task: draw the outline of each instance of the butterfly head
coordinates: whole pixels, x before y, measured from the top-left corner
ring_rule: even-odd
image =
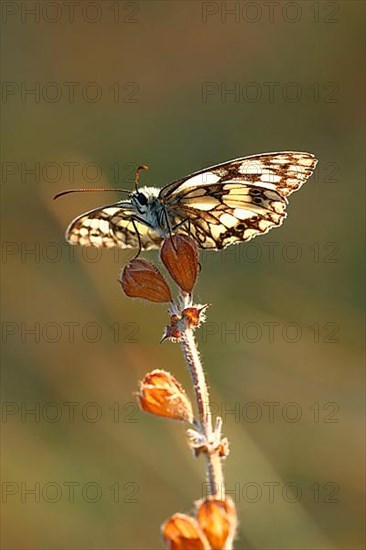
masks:
[[[139,213],[143,214],[150,209],[152,205],[156,204],[157,200],[157,195],[159,190],[151,187],[144,187],[133,191],[130,195],[130,200],[132,201]]]
[[[142,192],[137,192],[136,197],[135,195],[135,199],[139,204],[139,205],[143,206],[147,205],[148,201],[148,197]]]

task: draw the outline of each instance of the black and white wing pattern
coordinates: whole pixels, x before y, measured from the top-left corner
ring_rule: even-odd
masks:
[[[267,232],[272,228],[281,225],[286,216],[287,196],[301,187],[304,182],[310,177],[318,162],[312,154],[303,152],[276,152],[240,158],[202,170],[166,186],[161,190],[159,197],[166,206],[172,225],[179,227],[178,231],[191,234],[201,248],[220,249],[237,242],[244,242]]]
[[[130,201],[121,201],[121,202],[97,208],[83,214],[72,221],[66,231],[66,238],[69,243],[74,245],[91,246],[102,248],[110,248],[114,247],[125,248],[139,248],[139,241],[137,231],[139,235],[142,249],[156,248],[160,245],[162,238],[148,227],[134,219],[131,218],[136,212]]]
[[[272,228],[281,225],[286,216],[287,197],[299,188],[311,175],[318,162],[312,154],[301,152],[278,152],[239,158],[199,171],[166,186],[161,191],[150,186],[130,192],[129,199],[89,211],[72,221],[66,232],[68,242],[85,246],[149,249],[159,247],[164,237],[174,232],[190,234],[201,248],[220,249],[234,243],[244,242],[267,232]]]

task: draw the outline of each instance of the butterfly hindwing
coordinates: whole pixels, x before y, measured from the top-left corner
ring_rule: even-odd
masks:
[[[275,191],[228,182],[220,185],[215,184],[193,189],[182,191],[182,196],[177,209],[174,223],[183,225],[181,231],[188,232],[193,236],[201,248],[215,248],[220,249],[239,241],[247,241],[259,234],[265,234],[271,227],[280,225],[286,216],[285,211],[288,200]],[[182,220],[187,220],[185,224]]]

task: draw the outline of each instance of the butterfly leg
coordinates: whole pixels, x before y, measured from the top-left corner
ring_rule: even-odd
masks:
[[[162,211],[165,218],[165,220],[167,227],[169,235],[169,238],[172,238],[172,228],[170,223],[169,216],[168,216],[166,208],[164,207],[163,211]],[[174,249],[176,250],[176,248],[174,242],[175,241],[172,241]]]
[[[138,239],[138,244],[139,246],[136,255],[132,258],[135,259],[140,255],[142,248],[141,238],[136,225],[134,217],[131,217],[131,221]]]
[[[188,222],[188,228],[187,232],[190,237],[191,225],[191,221],[187,218],[172,226],[169,219],[166,208],[164,208],[162,212],[163,216],[164,216],[170,239],[171,238],[173,234],[177,229],[183,225]],[[173,240],[173,246],[176,250],[176,247]]]
[[[191,222],[189,218],[183,220],[174,226],[172,227],[172,231],[175,231],[177,229],[181,226],[188,222],[188,231],[187,229],[188,236],[190,236],[191,230]]]

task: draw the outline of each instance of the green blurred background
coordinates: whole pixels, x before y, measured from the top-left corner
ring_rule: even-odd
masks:
[[[3,64],[2,281],[3,398],[2,547],[8,549],[162,549],[159,525],[174,512],[191,512],[194,500],[203,496],[204,460],[194,460],[186,444],[183,425],[138,412],[132,395],[144,373],[157,367],[171,371],[192,394],[178,345],[158,343],[167,320],[166,307],[126,299],[117,282],[118,273],[133,253],[74,249],[64,243],[64,230],[72,218],[88,209],[120,199],[118,193],[74,195],[53,203],[52,194],[69,187],[132,187],[132,172],[137,163],[149,164],[150,172],[142,174],[143,184],[161,186],[195,170],[239,156],[278,150],[310,150],[321,160],[316,174],[291,200],[288,219],[282,227],[246,245],[204,255],[196,299],[211,304],[206,325],[197,333],[216,412],[222,414],[232,450],[225,466],[227,486],[237,504],[240,523],[237,549],[364,549],[363,528],[364,480],[363,476],[362,269],[361,239],[363,191],[363,4],[359,2],[104,2],[75,4],[73,14],[64,2],[41,2],[33,15],[34,2],[2,2]],[[156,253],[144,256],[157,262]]]

